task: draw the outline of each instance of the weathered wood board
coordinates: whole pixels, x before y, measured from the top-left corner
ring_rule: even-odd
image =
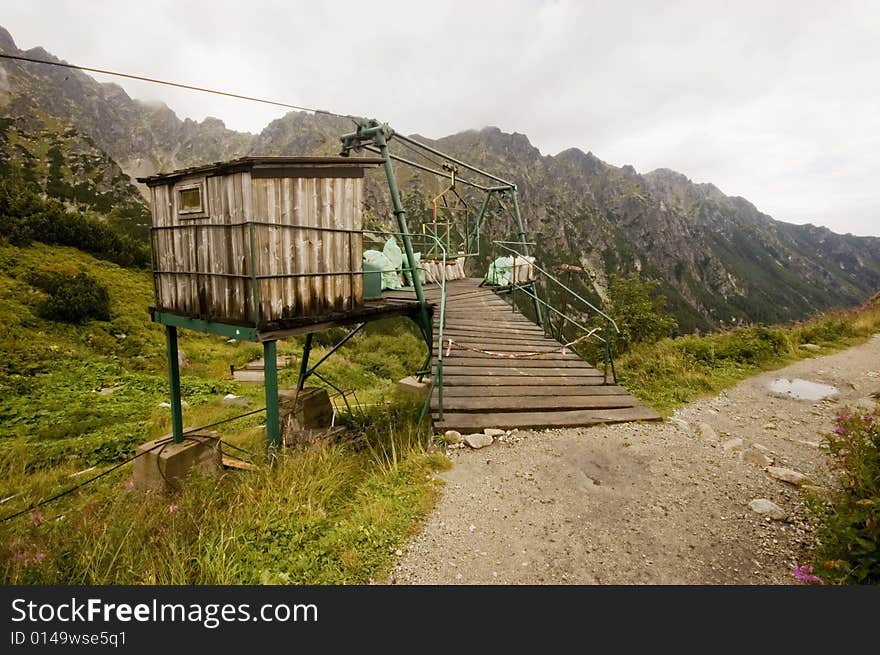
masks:
[[[152,242],[156,307],[162,311],[225,323],[262,326],[287,320],[350,311],[363,305],[362,236],[363,169],[377,164],[377,160],[334,158],[276,158],[248,158],[141,179],[151,188],[153,215]]]

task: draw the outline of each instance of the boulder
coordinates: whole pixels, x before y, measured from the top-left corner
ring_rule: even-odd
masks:
[[[427,395],[430,385],[430,380],[426,378],[420,381],[414,376],[409,376],[399,381],[396,388],[398,394],[408,397],[415,398],[422,398]]]
[[[744,446],[744,441],[740,438],[733,438],[724,442],[721,446],[724,451],[729,452],[729,451],[742,450]]]
[[[753,447],[749,447],[743,453],[743,461],[756,466],[763,468],[773,465],[774,460],[765,453],[758,449]]]
[[[759,498],[751,501],[749,504],[750,509],[757,513],[768,517],[773,520],[782,520],[786,519],[788,515],[787,512],[775,503],[765,498]]]
[[[696,432],[699,436],[705,439],[710,440],[717,440],[718,436],[716,432],[712,426],[704,422],[702,422],[697,425]]]
[[[810,481],[806,475],[789,468],[771,466],[766,469],[767,474],[773,478],[796,486],[800,486]]]
[[[461,433],[455,430],[448,430],[444,433],[444,437],[447,443],[452,444],[457,444],[461,443],[462,439]]]
[[[482,433],[476,433],[463,436],[464,443],[471,448],[478,449],[491,445],[493,442],[493,437]]]
[[[668,420],[669,422],[674,424],[686,432],[690,432],[690,426],[688,422],[682,419],[675,417],[669,417]]]
[[[485,434],[492,437],[497,437],[502,436],[506,434],[505,430],[493,428],[487,428],[483,430],[484,435]]]

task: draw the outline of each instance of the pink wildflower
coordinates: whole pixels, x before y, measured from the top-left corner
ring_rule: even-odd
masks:
[[[129,491],[133,490],[135,486],[133,480],[128,480],[123,484],[123,488],[127,491]]]
[[[794,575],[799,581],[805,584],[824,584],[823,580],[818,576],[813,573],[813,565],[794,566]]]
[[[172,513],[176,512],[179,508],[178,505],[174,504],[171,504],[169,508],[169,512]]]
[[[42,513],[39,509],[35,509],[30,513],[30,517],[31,521],[34,526],[39,526],[43,521],[43,517]]]

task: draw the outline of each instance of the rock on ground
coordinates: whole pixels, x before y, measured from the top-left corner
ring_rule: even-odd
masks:
[[[774,502],[764,498],[753,499],[749,504],[749,507],[755,512],[759,514],[764,515],[774,520],[784,520],[787,516],[787,512]]]
[[[774,463],[773,459],[759,449],[754,447],[747,448],[743,453],[743,461],[756,466],[763,468],[770,466]]]
[[[447,430],[444,434],[445,439],[447,443],[452,444],[457,444],[461,443],[462,439],[461,433],[455,430]]]
[[[714,428],[709,424],[705,422],[702,422],[697,425],[696,431],[698,435],[704,439],[711,440],[717,440],[718,436]]]
[[[462,438],[466,445],[473,449],[479,449],[491,445],[493,442],[493,437],[482,433],[476,433],[472,434],[466,435]]]
[[[771,466],[766,468],[766,471],[769,476],[775,479],[797,486],[799,486],[809,482],[808,476],[789,468]]]

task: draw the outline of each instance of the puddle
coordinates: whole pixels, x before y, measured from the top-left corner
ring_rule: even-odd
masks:
[[[799,400],[812,401],[816,401],[838,395],[839,391],[836,387],[818,383],[802,379],[796,378],[794,379],[777,379],[771,382],[768,386],[769,391],[774,395],[793,398]]]

